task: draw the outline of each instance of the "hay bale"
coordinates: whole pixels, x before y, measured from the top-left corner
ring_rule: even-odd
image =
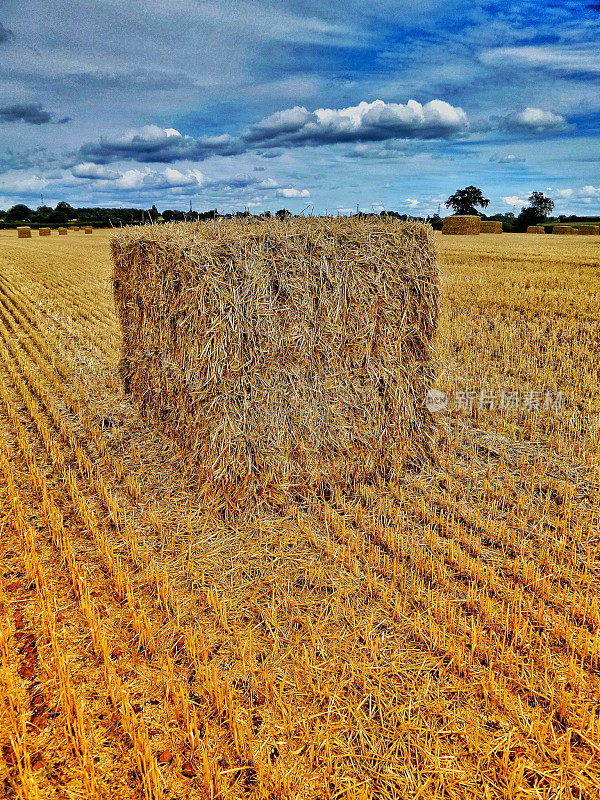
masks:
[[[600,226],[596,225],[583,225],[579,227],[578,232],[579,235],[600,235]]]
[[[544,234],[545,232],[545,228],[541,226],[528,226],[527,229],[527,233],[530,234]]]
[[[61,227],[59,227],[58,230],[58,235],[67,235],[67,228]]]
[[[499,234],[503,232],[502,223],[501,221],[481,220],[481,226],[480,230],[482,234],[485,233]]]
[[[455,215],[445,218],[443,221],[442,233],[454,235],[479,235],[481,231],[481,219],[479,216],[465,215]]]
[[[80,230],[79,226],[70,226],[70,230],[73,231],[78,231]]]
[[[578,233],[577,228],[569,226],[563,225],[554,225],[552,230],[553,234],[572,235],[577,235]]]
[[[91,226],[83,226],[83,230],[85,234],[92,234],[93,232],[93,227]]]
[[[47,227],[42,227],[44,228],[39,228],[39,236],[50,236],[51,234],[51,229]]]
[[[31,238],[31,228],[27,226],[19,226],[21,227],[17,227],[17,230],[18,238]]]
[[[406,465],[432,457],[435,424],[423,401],[433,380],[430,343],[437,326],[439,289],[434,239],[431,227],[412,222],[322,218],[244,224],[235,220],[201,224],[173,223],[120,229],[110,241],[114,263],[113,288],[124,339],[120,372],[125,386],[143,414],[178,441],[202,484],[224,488],[229,496],[296,494],[316,485],[343,486],[374,476],[397,477]]]

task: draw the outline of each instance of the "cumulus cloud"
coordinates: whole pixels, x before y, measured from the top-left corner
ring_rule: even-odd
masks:
[[[196,138],[183,135],[173,127],[165,129],[155,125],[147,125],[142,128],[131,130],[116,139],[102,138],[99,142],[84,144],[79,151],[81,156],[98,163],[107,163],[121,159],[129,159],[144,163],[162,162],[167,163],[186,159],[201,160],[213,155],[235,155],[243,152],[244,148],[235,138],[226,134],[218,136]]]
[[[503,155],[495,153],[490,156],[489,159],[490,162],[504,164],[511,164],[524,163],[526,159],[524,157],[513,154],[509,154]]]
[[[14,39],[14,33],[10,30],[6,28],[0,22],[0,45]]]
[[[122,159],[134,160],[142,163],[161,162],[166,163],[182,160],[201,160],[217,155],[228,156],[239,155],[250,150],[266,150],[265,156],[275,148],[331,144],[347,142],[377,142],[396,139],[445,139],[466,132],[470,126],[464,110],[440,100],[433,100],[423,105],[411,99],[405,105],[376,101],[342,109],[318,109],[313,112],[299,106],[276,112],[255,124],[239,137],[228,135],[196,137],[184,135],[174,129],[151,125],[128,131],[115,139],[103,138],[98,142],[84,144],[78,152],[82,160],[105,163]]]
[[[504,124],[507,129],[515,132],[537,134],[541,134],[549,132],[558,132],[567,128],[566,119],[562,116],[553,112],[533,107],[527,107],[521,111],[517,112],[505,118]]]
[[[467,116],[463,109],[439,100],[432,100],[424,105],[412,99],[405,104],[391,103],[376,100],[370,103],[364,101],[355,106],[339,109],[320,108],[312,112],[300,106],[276,112],[257,123],[244,136],[245,141],[255,146],[267,147],[319,145],[343,142],[379,141],[396,138],[423,139],[448,138],[467,131],[469,125]]]
[[[420,204],[420,201],[417,200],[412,198],[406,198],[406,200],[405,201],[410,208],[414,208]]]
[[[96,180],[104,179],[105,180],[113,180],[119,178],[121,174],[108,168],[108,167],[91,162],[86,162],[78,164],[71,168],[71,172],[75,177]]]
[[[282,188],[277,190],[276,194],[278,197],[289,198],[305,198],[310,196],[310,191],[306,189],[299,190],[295,188]]]
[[[600,187],[595,187],[592,185],[585,185],[580,191],[580,193],[583,197],[590,198],[600,197]]]
[[[523,202],[520,197],[515,195],[516,196],[509,196],[503,197],[504,202],[509,206],[513,206]]]

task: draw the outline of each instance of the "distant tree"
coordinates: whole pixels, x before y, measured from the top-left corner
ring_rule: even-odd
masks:
[[[48,216],[48,221],[53,223],[57,223],[59,224],[67,222],[70,218],[68,214],[63,211],[57,210],[53,210]]]
[[[536,225],[545,221],[551,213],[554,208],[554,203],[551,199],[546,197],[542,192],[535,191],[528,197],[530,204],[528,207],[523,207],[517,219],[517,226],[519,230],[525,230],[529,226]]]
[[[66,220],[74,218],[75,214],[75,210],[69,203],[64,201],[60,201],[54,209],[55,213],[60,213],[66,215]]]
[[[34,216],[34,212],[30,208],[23,204],[17,204],[8,210],[5,218],[7,222],[12,221],[29,221]]]
[[[277,211],[275,215],[278,219],[286,219],[290,217],[291,217],[291,212],[288,210],[284,208]]]
[[[455,215],[477,215],[478,213],[475,206],[479,206],[486,209],[490,201],[484,197],[480,189],[472,185],[464,189],[458,190],[446,200],[445,206],[453,209]]]

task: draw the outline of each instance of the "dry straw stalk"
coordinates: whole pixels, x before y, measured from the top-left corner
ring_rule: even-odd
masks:
[[[51,234],[51,229],[47,227],[44,227],[39,229],[39,236],[50,236]]]
[[[409,460],[429,458],[433,452],[434,420],[424,406],[425,395],[433,380],[430,345],[438,320],[438,275],[432,229],[419,223],[310,218],[250,224],[233,221],[198,225],[186,223],[125,228],[113,237],[114,292],[123,332],[122,378],[142,412],[177,440],[197,472],[199,482],[223,486],[236,497],[262,493],[301,492],[316,485],[344,485],[379,474],[398,475]]]
[[[546,233],[544,227],[535,225],[537,226],[528,226],[527,229],[527,233],[530,234],[542,234]]]
[[[486,220],[481,220],[481,226],[480,230],[482,234],[485,233],[499,234],[503,232],[502,225],[502,221]]]
[[[21,226],[17,228],[18,239],[19,238],[31,238],[31,228],[27,226]]]
[[[556,224],[553,228],[553,234],[570,235],[578,235],[578,229],[573,227],[562,225],[562,226]]]
[[[481,219],[479,216],[463,215],[454,215],[444,219],[442,230],[442,234],[461,235],[479,235],[481,231]]]

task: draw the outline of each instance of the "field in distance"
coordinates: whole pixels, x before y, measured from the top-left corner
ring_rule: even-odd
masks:
[[[600,359],[600,237],[517,236],[437,237],[443,302],[436,357],[440,463],[397,484],[361,485],[353,495],[339,493],[269,512],[246,508],[226,512],[198,496],[173,444],[140,418],[122,391],[117,373],[120,339],[110,281],[109,231],[17,240],[16,231],[0,231],[0,796],[10,798],[545,798],[600,797]]]

